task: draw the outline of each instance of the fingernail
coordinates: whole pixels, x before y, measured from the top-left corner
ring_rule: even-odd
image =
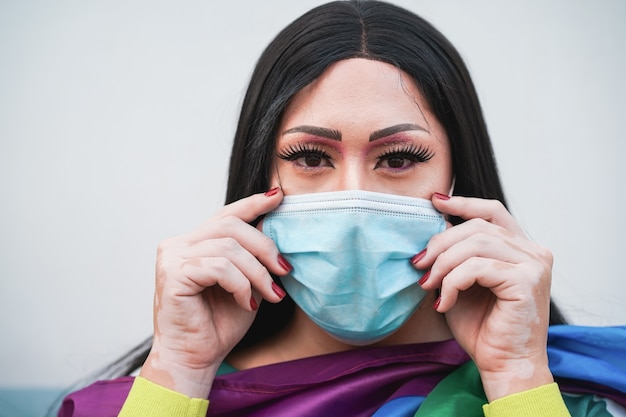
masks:
[[[435,192],[434,195],[437,198],[443,200],[449,200],[450,198],[450,196],[441,193]]]
[[[276,295],[278,295],[281,299],[285,297],[286,293],[279,285],[274,282],[272,282],[272,288]]]
[[[280,254],[278,256],[278,262],[282,268],[288,272],[292,270],[293,268],[289,262]]]
[[[421,278],[418,282],[419,285],[423,285],[428,279],[431,271],[430,270],[423,274],[423,276]]]
[[[269,190],[264,193],[265,196],[268,197],[275,195],[279,191],[280,187],[275,187]]]
[[[441,300],[441,296],[439,296],[436,300],[433,306],[434,309],[437,310],[440,304]]]
[[[410,259],[411,263],[415,264],[421,260],[426,255],[427,249],[425,248],[417,254]]]
[[[258,305],[254,297],[251,297],[250,302],[250,306],[253,311],[256,311],[258,309]]]

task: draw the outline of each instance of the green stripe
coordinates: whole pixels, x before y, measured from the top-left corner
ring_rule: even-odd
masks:
[[[488,402],[487,401],[478,372],[473,362],[469,361],[442,380],[425,399],[415,415],[415,417],[447,417],[452,416],[475,417],[483,417],[482,405]]]

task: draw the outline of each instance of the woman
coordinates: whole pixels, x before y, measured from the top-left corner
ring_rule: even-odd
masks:
[[[509,415],[623,415],[626,387],[600,377],[581,384],[570,380],[583,378],[549,366],[548,324],[562,322],[549,299],[552,260],[550,252],[528,240],[506,209],[486,128],[470,77],[460,57],[446,39],[421,18],[395,6],[377,2],[333,2],[310,11],[281,32],[260,57],[244,101],[232,153],[226,206],[196,230],[161,243],[158,254],[152,347],[137,379],[127,378],[96,384],[68,397],[59,415],[129,415],[197,416],[222,415],[483,415]],[[551,333],[552,342],[566,345],[570,338],[591,340],[586,352],[594,351],[593,341],[602,336],[605,350],[623,330],[607,336],[590,329]],[[551,357],[588,357],[561,347],[551,349]],[[606,354],[606,376],[624,377]],[[569,378],[558,382],[562,391],[583,395],[562,400],[554,375]],[[613,400],[597,404],[594,395]]]

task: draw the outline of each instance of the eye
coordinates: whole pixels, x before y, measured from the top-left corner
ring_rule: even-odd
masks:
[[[416,164],[425,162],[431,159],[435,154],[426,147],[418,146],[412,144],[408,144],[388,150],[378,157],[378,161],[375,168],[385,168],[395,170],[401,170],[409,168]]]
[[[296,145],[290,145],[285,149],[277,153],[277,157],[287,161],[293,161],[298,165],[306,168],[329,167],[333,167],[330,155],[317,146],[316,145],[302,144],[298,144]]]

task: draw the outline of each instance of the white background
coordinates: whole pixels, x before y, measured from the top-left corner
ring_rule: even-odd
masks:
[[[224,198],[227,162],[239,106],[253,65],[262,49],[282,27],[319,1],[228,2],[192,1],[0,0],[0,386],[64,386],[109,362],[151,333],[151,310],[155,249],[160,240],[192,229],[220,206]],[[623,79],[626,72],[626,2],[620,0],[488,1],[397,1],[434,22],[457,46],[473,74],[486,115],[512,211],[534,239],[555,252],[553,294],[573,323],[608,325],[626,323],[624,261],[624,199],[620,196],[624,179],[626,87]]]

